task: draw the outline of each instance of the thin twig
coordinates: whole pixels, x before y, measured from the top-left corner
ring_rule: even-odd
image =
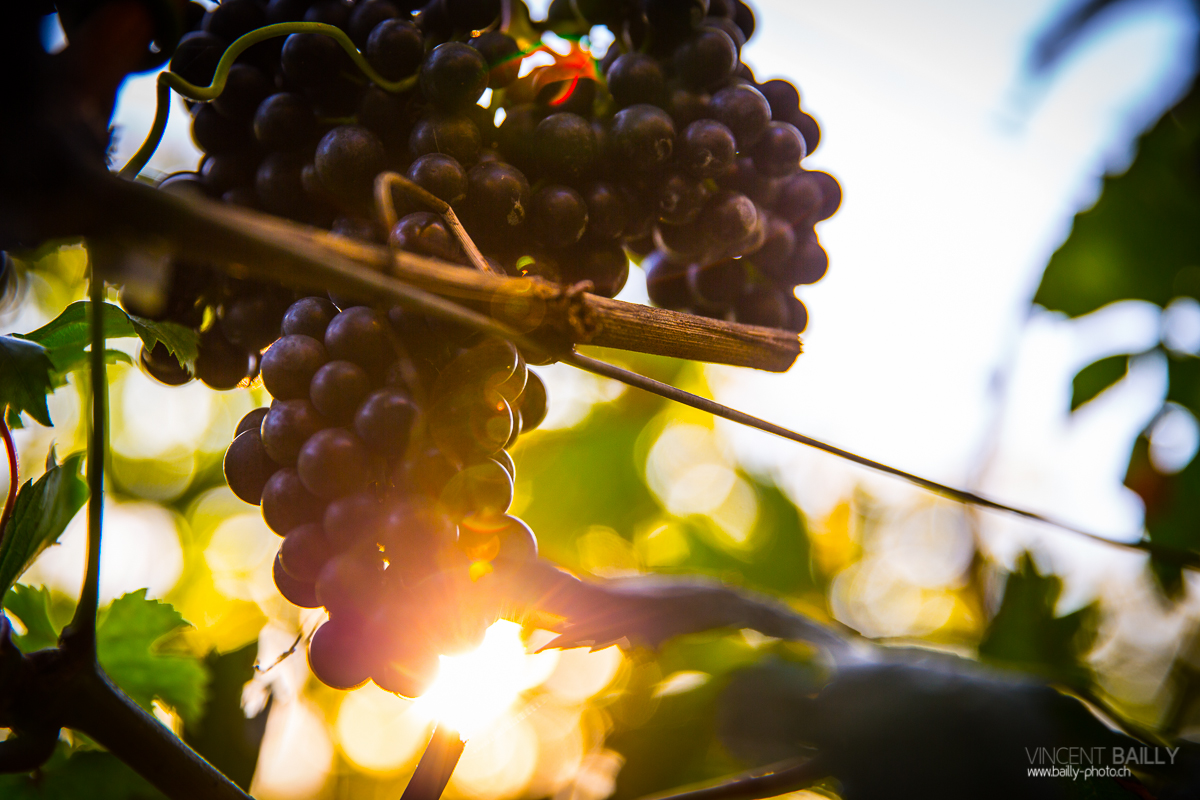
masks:
[[[442,723],[435,727],[430,740],[414,772],[402,795],[400,800],[439,800],[462,754],[465,743],[458,732]]]
[[[5,529],[14,507],[19,486],[19,475],[18,454],[9,428],[5,419],[0,418],[0,437],[3,438],[6,450],[9,472],[9,485],[3,511],[0,515],[0,542],[3,541]],[[7,409],[0,409],[1,414]]]
[[[1151,553],[1162,558],[1172,558],[1187,567],[1200,567],[1200,554],[1160,547],[1147,540],[1126,542],[1110,539],[1037,513],[1000,503],[974,493],[951,487],[858,455],[710,400],[620,367],[575,353],[560,357],[563,362],[722,418],[818,449],[854,463],[897,477],[932,492],[960,502],[1011,514],[1042,523],[1106,544]]]
[[[277,657],[268,666],[264,667],[256,663],[253,667],[256,674],[265,674],[295,653],[300,643],[305,637],[304,631],[300,631],[291,646]]]
[[[826,777],[830,774],[828,766],[820,756],[791,759],[727,777],[716,784],[689,790],[663,792],[645,796],[641,800],[756,800],[806,788]]]
[[[384,171],[377,176],[375,182],[375,196],[380,220],[384,225],[386,230],[390,232],[398,220],[394,205],[393,190],[400,189],[408,196],[442,216],[456,237],[472,265],[482,272],[499,275],[504,274],[495,269],[482,254],[469,235],[450,204],[420,186],[406,177],[391,171]]]

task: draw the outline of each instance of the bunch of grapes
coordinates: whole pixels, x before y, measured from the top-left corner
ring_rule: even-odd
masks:
[[[793,289],[821,278],[828,264],[813,227],[837,210],[841,190],[832,176],[800,167],[819,141],[819,128],[787,81],[757,82],[739,52],[754,30],[754,16],[742,0],[554,0],[543,28],[571,35],[606,25],[617,40],[598,64],[575,44],[571,54],[519,78],[524,55],[513,22],[530,32],[523,0],[355,0],[226,0],[209,11],[192,2],[193,24],[172,56],[170,70],[198,87],[211,84],[221,56],[235,39],[266,25],[300,20],[342,29],[383,81],[411,86],[397,93],[368,81],[333,37],[311,31],[266,39],[240,54],[216,100],[191,104],[193,138],[205,154],[197,171],[170,175],[159,183],[163,191],[193,193],[470,268],[448,220],[406,195],[393,198],[398,217],[389,231],[381,223],[374,193],[378,175],[393,171],[450,205],[494,270],[572,284],[588,281],[596,294],[612,297],[625,285],[630,259],[642,261],[651,299],[664,307],[801,332],[808,314]],[[525,523],[509,514],[515,468],[505,449],[546,414],[546,390],[517,348],[417,313],[374,307],[369,298],[300,296],[285,288],[223,276],[212,264],[176,262],[158,303],[123,297],[132,312],[200,330],[199,358],[189,372],[161,345],[140,355],[149,374],[174,385],[196,377],[218,390],[246,384],[259,375],[275,401],[243,418],[225,457],[226,478],[240,499],[261,505],[266,523],[284,539],[273,569],[280,592],[298,607],[324,607],[330,616],[310,641],[310,663],[321,681],[344,689],[369,679],[400,695],[418,695],[434,676],[438,654],[473,646],[500,610],[478,577],[536,555],[536,539]]]
[[[385,315],[368,306],[350,305],[340,311],[328,298],[305,297],[290,305],[283,317],[280,336],[262,356],[261,379],[275,401],[243,417],[223,462],[229,486],[244,501],[261,505],[266,524],[284,539],[274,564],[275,582],[285,598],[300,607],[325,607],[331,618],[314,634],[309,655],[315,675],[331,686],[348,689],[370,678],[384,688],[408,696],[418,695],[434,677],[438,655],[477,645],[498,610],[477,588],[471,572],[537,556],[534,533],[519,519],[506,513],[513,499],[514,466],[505,448],[541,421],[546,411],[545,387],[510,343],[451,330],[435,338],[424,319],[395,310]]]

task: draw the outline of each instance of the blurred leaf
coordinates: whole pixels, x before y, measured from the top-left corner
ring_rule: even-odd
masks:
[[[61,465],[51,467],[35,483],[27,481],[18,493],[12,516],[5,527],[0,544],[0,591],[5,593],[43,550],[58,539],[67,525],[87,500],[88,492],[87,484],[79,475],[83,454],[70,455]]]
[[[103,330],[105,339],[139,337],[147,348],[152,348],[160,341],[182,362],[194,363],[197,352],[198,335],[195,331],[171,322],[156,322],[128,314],[116,305],[103,303]],[[51,359],[57,364],[77,363],[81,352],[90,344],[89,318],[90,312],[90,301],[78,301],[69,305],[53,321],[21,337],[43,345],[51,354]]]
[[[130,768],[110,753],[93,750],[72,750],[64,743],[60,743],[55,753],[45,765],[34,773],[21,775],[0,775],[0,796],[8,800],[77,800],[82,797],[91,800],[164,800],[164,796]]]
[[[1065,53],[1077,45],[1084,32],[1088,30],[1105,11],[1123,3],[1144,3],[1148,0],[1084,0],[1075,4],[1063,13],[1037,39],[1030,55],[1031,67],[1035,72],[1042,72],[1055,65]]]
[[[1200,459],[1194,459],[1180,472],[1168,475],[1157,472],[1149,456],[1149,442],[1145,436],[1140,436],[1135,443],[1124,483],[1140,496],[1145,507],[1145,526],[1152,546],[1150,568],[1158,584],[1168,598],[1181,599],[1184,589],[1182,572],[1186,561],[1193,560],[1200,547],[1200,511],[1195,498],[1200,497]]]
[[[247,718],[242,708],[242,695],[245,684],[254,677],[254,666],[257,656],[257,641],[224,655],[214,650],[204,660],[211,676],[211,681],[203,713],[194,723],[185,726],[183,737],[193,748],[244,790],[248,791],[256,766],[271,701],[253,718]]]
[[[1200,223],[1200,173],[1196,170],[1200,137],[1200,82],[1140,140],[1137,156],[1125,174],[1106,177],[1100,198],[1092,208],[1077,215],[1069,238],[1051,258],[1034,302],[1076,317],[1122,299],[1142,299],[1163,306],[1177,296],[1200,297]]]
[[[17,617],[26,629],[26,634],[19,636],[13,636],[13,641],[22,652],[27,653],[57,646],[59,631],[52,621],[50,614],[51,599],[49,591],[43,587],[33,587],[21,584],[17,584],[10,589],[4,598],[3,608],[10,614]]]
[[[206,697],[208,673],[200,659],[192,655],[157,652],[153,646],[163,637],[189,625],[170,604],[146,598],[146,590],[142,589],[115,599],[102,616],[97,627],[97,647],[100,664],[116,684],[140,705],[149,710],[155,697],[173,708],[186,723],[194,723],[199,719]]]
[[[66,375],[71,372],[88,367],[89,351],[81,350],[57,350],[49,352],[54,363],[55,373],[53,377],[53,382],[56,388],[66,384]],[[132,359],[126,352],[110,349],[105,349],[105,362],[110,365],[119,363],[132,364]]]
[[[54,390],[51,375],[54,367],[44,348],[35,342],[29,342],[13,336],[0,336],[0,405],[8,406],[8,413],[24,411],[47,428],[52,425],[46,403],[46,395]]]
[[[980,658],[1049,677],[1070,686],[1082,688],[1091,682],[1091,671],[1081,660],[1095,639],[1097,606],[1092,604],[1062,617],[1055,617],[1055,609],[1061,590],[1061,580],[1054,575],[1043,576],[1037,570],[1029,554],[1025,552],[1018,563],[1017,569],[1008,576],[1001,605],[988,627],[978,649]]]
[[[1073,412],[1124,377],[1128,373],[1129,356],[1118,355],[1101,359],[1086,366],[1075,375],[1072,384],[1071,411]]]

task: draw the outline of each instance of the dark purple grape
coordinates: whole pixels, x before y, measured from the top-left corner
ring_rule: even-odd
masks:
[[[221,197],[222,202],[226,204],[239,206],[244,208],[257,209],[261,207],[256,189],[251,186],[236,186],[223,193]]]
[[[647,104],[636,104],[621,110],[614,116],[609,136],[609,142],[615,156],[626,169],[636,171],[651,170],[665,163],[671,158],[675,136],[674,126],[669,115],[661,109]]]
[[[778,79],[773,79],[765,82],[757,88],[767,100],[770,106],[772,119],[779,121],[792,122],[794,116],[800,112],[800,95],[795,86],[786,80]]]
[[[719,30],[725,33],[733,41],[737,57],[740,58],[741,49],[744,45],[746,41],[744,34],[732,19],[726,18],[714,18],[710,17],[705,19],[703,27],[707,28],[711,27]],[[738,64],[735,60],[734,75],[738,74],[738,68],[745,65]]]
[[[736,159],[733,166],[720,179],[721,187],[743,193],[759,204],[770,207],[776,205],[785,180],[766,177],[762,175],[755,169],[752,159],[748,156],[743,156]]]
[[[817,220],[824,207],[824,200],[821,180],[816,177],[817,173],[802,170],[788,178],[782,183],[778,197],[772,207],[774,212],[792,225],[810,225]]]
[[[364,684],[369,679],[376,666],[370,655],[369,642],[360,626],[351,620],[330,620],[319,626],[308,645],[308,663],[313,674],[325,685],[338,690],[348,690]]]
[[[305,13],[312,4],[311,0],[269,0],[266,9],[266,23],[271,24],[299,21],[303,20]]]
[[[805,141],[796,127],[788,123],[772,121],[753,147],[751,153],[756,170],[762,174],[771,177],[785,177],[794,173],[800,169],[800,161],[806,156]]]
[[[262,359],[261,372],[264,384],[273,397],[284,400],[308,398],[309,387],[314,375],[328,359],[324,345],[319,341],[306,335],[288,335],[279,339],[267,350]]]
[[[264,488],[271,477],[279,468],[266,453],[258,430],[247,430],[236,437],[227,449],[223,461],[223,469],[226,480],[233,493],[245,502],[257,505],[261,502]]]
[[[169,66],[169,70],[195,86],[206,87],[211,84],[218,63],[229,43],[221,37],[205,31],[194,31],[184,35],[179,41],[171,58]]]
[[[382,596],[384,567],[382,554],[372,545],[340,554],[331,559],[322,570],[316,582],[317,595],[332,617],[366,618],[377,605]]]
[[[327,428],[312,435],[301,448],[297,460],[297,471],[305,487],[317,497],[331,499],[359,491],[368,484],[372,476],[370,454],[363,442],[351,432],[338,428]]]
[[[520,429],[522,433],[528,432],[537,428],[545,418],[548,408],[548,399],[545,384],[539,376],[531,370],[528,374],[527,381],[520,400],[520,410],[522,423]]]
[[[682,168],[697,179],[715,178],[726,172],[734,162],[736,146],[733,134],[724,124],[710,119],[701,119],[689,124],[680,135],[676,147],[676,156]]]
[[[389,150],[397,150],[406,146],[413,118],[414,105],[408,102],[409,96],[398,96],[383,90],[376,86],[368,86],[362,95],[357,112],[359,123],[377,135]]]
[[[250,149],[242,149],[232,152],[206,156],[201,165],[201,177],[210,195],[218,196],[236,187],[253,183],[258,165],[258,154]]]
[[[295,219],[301,219],[309,207],[309,201],[304,188],[303,179],[303,170],[306,165],[304,156],[297,152],[276,152],[270,154],[261,162],[255,175],[254,182],[256,193],[264,209],[274,214]]]
[[[754,146],[765,132],[771,121],[771,108],[766,98],[754,87],[744,84],[737,84],[720,90],[713,95],[708,107],[708,111],[712,118],[722,123],[733,133],[739,151],[745,151]]]
[[[696,219],[711,196],[711,192],[704,182],[680,173],[672,173],[658,186],[657,199],[658,218],[662,221],[674,225],[682,225]]]
[[[820,188],[822,203],[815,216],[816,221],[827,219],[832,216],[839,209],[842,199],[842,192],[839,182],[832,176],[823,172],[810,172],[809,175]]]
[[[431,41],[446,41],[454,34],[454,27],[447,12],[444,0],[427,0],[414,19],[427,39]]]
[[[672,262],[663,250],[655,250],[644,258],[641,265],[645,271],[648,295],[651,302],[661,307],[676,309],[686,308],[690,301],[690,294],[687,285],[686,277],[687,265]]]
[[[353,8],[352,4],[337,0],[318,0],[310,5],[304,16],[304,21],[311,22],[317,22],[335,26],[347,32],[349,25],[349,21]]]
[[[198,353],[195,363],[195,376],[211,388],[219,390],[226,390],[234,388],[245,378],[251,374],[254,363],[253,357],[245,350],[229,342],[218,326],[214,326],[201,333],[198,345]]]
[[[449,456],[461,462],[480,456],[489,456],[503,448],[511,437],[514,424],[512,412],[506,401],[496,393],[484,397],[471,392],[461,392],[447,397],[430,410],[429,430],[434,443]]]
[[[269,149],[279,151],[293,150],[310,143],[316,132],[316,118],[311,103],[302,95],[289,92],[281,92],[266,97],[260,104],[254,114],[253,127],[255,137],[260,144]]]
[[[349,361],[337,360],[328,362],[317,370],[312,379],[309,390],[311,402],[318,413],[332,424],[343,425],[351,422],[358,407],[370,390],[371,384],[369,376],[360,366]]]
[[[371,197],[375,176],[384,169],[386,158],[384,147],[379,138],[366,128],[355,125],[341,125],[324,134],[317,147],[314,162],[317,174],[323,186],[336,196],[351,203]]]
[[[597,241],[614,241],[620,239],[630,224],[632,213],[632,202],[626,192],[611,182],[598,181],[585,188],[582,194],[587,205],[587,214],[588,220],[585,235],[587,239]]]
[[[738,260],[727,259],[711,264],[694,264],[688,267],[687,274],[688,288],[697,307],[722,313],[733,305],[743,292],[746,282],[745,266]]]
[[[468,185],[466,172],[456,158],[440,153],[428,153],[417,158],[408,169],[407,177],[415,183],[449,204],[456,205],[466,197]]]
[[[418,69],[424,56],[424,43],[419,29],[412,21],[401,19],[386,19],[378,24],[371,32],[366,44],[365,54],[370,64],[386,79],[397,81],[412,75]]]
[[[354,7],[349,18],[346,30],[352,41],[361,52],[367,50],[370,36],[378,26],[387,21],[393,20],[400,16],[400,9],[389,0],[361,0]],[[405,77],[407,73],[398,77]]]
[[[300,525],[321,520],[325,505],[307,490],[301,482],[295,469],[291,468],[281,468],[267,482],[262,493],[262,514],[268,527],[282,537]]]
[[[750,236],[758,222],[758,214],[754,203],[744,195],[736,192],[724,191],[717,195],[704,209],[700,216],[699,224],[709,242],[719,249],[730,253],[736,245],[743,242]]]
[[[167,176],[157,185],[158,189],[174,194],[197,196],[205,197],[209,194],[208,189],[198,172],[178,172]]]
[[[382,376],[387,364],[395,357],[386,329],[386,323],[375,310],[364,306],[355,306],[340,312],[330,323],[326,331],[324,343],[331,359],[347,360],[356,363],[372,376]]]
[[[806,306],[797,298],[790,292],[785,295],[784,301],[788,311],[788,320],[784,328],[798,334],[802,333],[806,330],[808,322],[808,312]]]
[[[755,31],[756,24],[754,14],[750,6],[741,0],[736,0],[736,8],[733,17],[734,21],[742,31],[747,41],[751,39]]]
[[[465,206],[473,222],[481,232],[492,234],[502,233],[521,226],[525,219],[530,198],[529,182],[516,167],[499,162],[490,162],[474,166],[468,173],[468,194]]]
[[[550,184],[533,193],[530,201],[529,218],[531,232],[544,245],[554,248],[562,248],[572,245],[582,237],[588,222],[588,211],[586,202],[580,194],[567,186]]]
[[[801,133],[806,143],[806,151],[810,155],[816,150],[819,145],[821,136],[820,127],[815,118],[808,114],[801,112],[791,121]]]
[[[442,113],[432,112],[422,117],[414,124],[408,140],[410,153],[416,158],[431,153],[442,153],[456,159],[461,164],[472,164],[477,159],[482,142],[478,127],[465,114]]]
[[[225,87],[219,96],[212,101],[212,106],[220,113],[228,118],[241,122],[250,122],[261,102],[273,92],[273,84],[266,74],[254,66],[236,62],[228,73]]]
[[[251,144],[248,129],[244,122],[228,118],[217,111],[211,103],[198,103],[194,109],[191,133],[196,145],[206,153],[213,155],[238,152]]]
[[[270,409],[267,407],[256,408],[244,415],[235,428],[234,438],[248,430],[261,431],[261,423]]]
[[[596,139],[591,124],[581,116],[573,113],[562,112],[549,115],[538,123],[534,132],[534,143],[540,168],[549,178],[567,181],[577,180],[589,171],[597,155]]]
[[[588,280],[593,283],[592,293],[604,297],[614,297],[624,286],[628,278],[629,259],[620,245],[611,243],[584,243],[570,250],[564,258],[562,272],[563,281],[567,283]]]
[[[488,83],[488,66],[479,51],[462,42],[447,42],[434,48],[421,65],[419,82],[422,93],[433,105],[448,111],[461,111],[479,99]]]
[[[320,523],[310,522],[299,526],[289,531],[279,549],[278,558],[281,567],[290,577],[305,583],[314,583],[323,567],[333,555],[333,551],[325,537],[324,529]]]
[[[796,246],[789,263],[788,282],[791,286],[816,283],[824,277],[828,268],[828,256],[821,246],[815,233],[809,231],[802,238],[798,236]]]
[[[791,226],[784,220],[771,214],[766,219],[763,245],[753,253],[750,259],[767,277],[778,284],[784,282],[781,277],[796,245],[796,237]]]
[[[265,7],[256,0],[225,0],[205,15],[202,24],[202,29],[230,43],[245,34],[266,24]]]
[[[780,329],[784,329],[789,325],[790,311],[783,292],[776,288],[760,285],[753,285],[735,303],[735,317],[738,322],[748,324]]]
[[[371,449],[391,459],[404,457],[418,414],[417,408],[406,394],[391,388],[384,388],[375,391],[365,399],[355,415],[354,429],[363,442]]]
[[[619,108],[637,104],[658,104],[662,101],[665,83],[662,70],[657,60],[651,56],[638,52],[629,52],[618,56],[607,70],[606,79],[609,90]]]
[[[520,47],[512,37],[498,30],[484,32],[467,43],[479,51],[489,68],[488,79],[488,86],[495,89],[503,88],[511,84],[518,76],[522,60]]]
[[[284,571],[278,553],[273,564],[273,574],[274,582],[281,595],[292,604],[302,608],[316,608],[321,605],[317,598],[314,584],[294,579]]]
[[[467,466],[452,477],[441,493],[440,502],[451,520],[457,522],[469,517],[488,519],[496,518],[507,511],[513,500],[513,483],[511,477],[501,464],[492,459],[484,459]]]
[[[399,249],[434,258],[450,261],[461,259],[461,252],[456,238],[440,215],[430,212],[422,211],[409,214],[398,220],[389,237],[389,244]]]
[[[680,128],[699,120],[710,116],[708,108],[712,98],[708,93],[690,90],[682,87],[672,89],[669,93],[665,107],[674,121],[676,128]]]
[[[340,497],[330,502],[325,511],[323,521],[323,531],[329,546],[334,552],[345,552],[362,545],[370,546],[379,539],[383,522],[383,508],[373,493],[364,491]]]
[[[310,33],[296,33],[288,36],[282,48],[280,62],[284,74],[296,87],[307,88],[319,85],[339,74],[348,61],[346,54],[335,40],[322,34]]]
[[[307,399],[274,400],[262,423],[261,434],[264,447],[269,456],[277,463],[283,466],[294,466],[301,448],[309,438],[324,427],[326,422]]]
[[[487,338],[462,352],[450,363],[441,370],[434,385],[433,394],[434,398],[442,398],[452,393],[499,392],[501,387],[510,384],[523,368],[520,354],[512,344],[501,339]]]
[[[278,291],[264,287],[256,291],[251,291],[237,295],[224,303],[219,322],[222,331],[230,342],[248,351],[259,351],[279,338],[281,321],[287,307],[287,297]]]
[[[690,88],[705,89],[713,86],[731,75],[738,60],[738,47],[726,32],[714,27],[704,27],[678,47],[674,53],[673,60],[677,75]]]
[[[292,304],[285,313],[281,325],[281,334],[286,335],[306,335],[323,342],[326,329],[329,323],[338,312],[336,308],[328,299],[320,297],[304,297]]]
[[[142,367],[152,378],[167,386],[181,386],[191,381],[193,376],[170,352],[162,342],[157,342],[152,349],[147,349],[143,346],[140,351],[139,360]]]

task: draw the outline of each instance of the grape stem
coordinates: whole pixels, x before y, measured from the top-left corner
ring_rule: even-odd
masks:
[[[19,471],[18,456],[11,432],[5,420],[0,417],[0,436],[4,441],[7,457],[9,476],[9,485],[3,511],[0,515],[0,542],[3,541],[6,527],[14,508],[19,485]]]
[[[332,25],[313,22],[287,22],[265,26],[239,37],[223,53],[218,63],[211,83],[204,87],[197,86],[168,70],[162,71],[158,77],[155,117],[150,131],[144,142],[118,173],[121,177],[132,180],[137,177],[157,148],[166,129],[170,107],[170,89],[189,99],[200,101],[212,101],[223,92],[231,67],[239,55],[249,48],[267,39],[299,33],[321,34],[333,38],[349,56],[359,70],[371,81],[387,92],[397,93],[409,90],[416,84],[417,74],[398,81],[389,81],[379,74],[354,45],[344,31]]]
[[[489,263],[476,246],[450,204],[439,198],[406,177],[391,171],[386,171],[377,175],[375,183],[375,197],[378,216],[386,231],[390,232],[399,219],[394,204],[393,190],[400,189],[410,198],[424,205],[442,216],[455,235],[472,265],[480,271],[497,275],[503,274]]]
[[[439,800],[464,750],[465,742],[457,731],[443,724],[438,724],[433,731],[431,738],[410,780],[401,796],[401,800]]]

